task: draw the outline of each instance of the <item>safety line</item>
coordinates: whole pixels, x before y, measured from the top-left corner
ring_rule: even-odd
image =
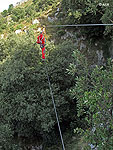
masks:
[[[70,25],[50,25],[45,27],[81,27],[84,26],[82,27],[87,26],[113,26],[113,24],[74,24]]]
[[[45,68],[47,76],[50,90],[50,94],[51,94],[52,101],[54,108],[55,113],[58,126],[59,131],[62,144],[62,146],[63,150],[65,150],[65,148],[62,134],[59,121],[57,112],[55,102],[53,95],[53,94],[50,81],[47,68],[46,65],[45,63],[45,66],[46,70]]]

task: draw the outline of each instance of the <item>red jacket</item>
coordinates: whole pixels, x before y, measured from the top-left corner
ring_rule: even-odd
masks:
[[[39,44],[45,44],[45,39],[42,33],[36,38],[38,39],[37,42]]]

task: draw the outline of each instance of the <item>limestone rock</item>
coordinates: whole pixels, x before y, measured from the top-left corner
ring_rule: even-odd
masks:
[[[4,34],[1,34],[1,39],[5,38],[4,37]]]
[[[32,21],[32,24],[40,24],[40,22],[36,19]]]
[[[20,34],[22,31],[23,30],[19,29],[15,31],[16,34]]]
[[[52,23],[53,22],[56,20],[56,17],[49,17],[48,15],[48,21]]]

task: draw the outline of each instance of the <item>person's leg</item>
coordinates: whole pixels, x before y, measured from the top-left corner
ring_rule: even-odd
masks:
[[[45,47],[43,47],[42,50],[42,59],[45,59]]]

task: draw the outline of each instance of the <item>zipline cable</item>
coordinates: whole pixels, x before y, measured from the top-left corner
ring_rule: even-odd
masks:
[[[51,25],[45,26],[49,28],[50,27],[79,27],[92,26],[113,26],[113,24],[74,24],[70,25],[66,24],[68,25]]]
[[[45,63],[45,68],[48,80],[50,91],[51,96],[52,100],[52,101],[54,108],[55,113],[58,126],[59,131],[62,144],[62,146],[63,150],[65,150],[65,148],[62,134],[59,121],[57,112],[55,102],[53,95],[53,94],[50,81],[47,68]]]

